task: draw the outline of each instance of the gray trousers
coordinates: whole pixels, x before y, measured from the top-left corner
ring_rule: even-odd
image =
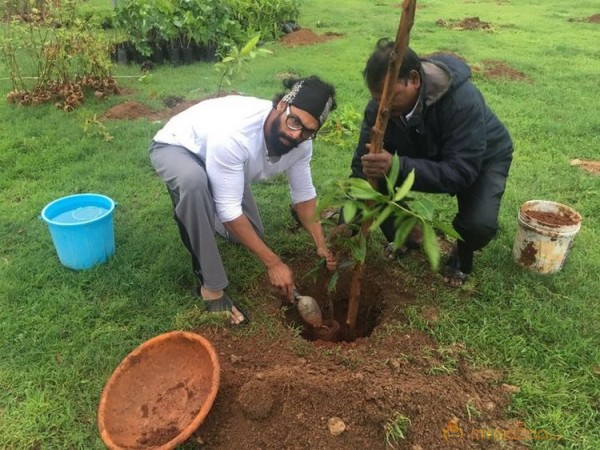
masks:
[[[153,141],[150,147],[150,158],[153,166],[166,185],[174,207],[174,218],[178,226],[181,239],[191,256],[193,270],[200,283],[205,287],[212,290],[221,290],[228,286],[228,281],[215,237],[216,232],[233,242],[239,242],[234,237],[229,235],[221,222],[217,218],[209,181],[203,161],[194,154],[180,146],[158,143]],[[257,233],[262,238],[265,231],[249,183],[244,186],[242,209]]]

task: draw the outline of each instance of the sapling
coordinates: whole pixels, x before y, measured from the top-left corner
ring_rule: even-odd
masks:
[[[251,38],[240,50],[234,45],[231,46],[229,52],[219,63],[215,64],[215,70],[221,73],[221,75],[218,86],[218,96],[221,92],[222,86],[224,82],[230,85],[233,77],[241,72],[245,64],[253,59],[258,55],[267,55],[272,54],[272,51],[264,48],[256,48],[260,38],[260,33]]]
[[[435,218],[435,207],[433,203],[424,198],[415,199],[409,195],[415,179],[415,174],[412,170],[401,185],[396,187],[400,164],[398,155],[394,155],[389,176],[385,178],[385,188],[377,190],[366,180],[359,178],[352,178],[336,181],[338,193],[330,195],[319,202],[318,212],[337,203],[331,198],[341,192],[340,209],[344,224],[333,228],[330,232],[328,238],[333,247],[339,251],[350,255],[352,261],[354,275],[358,266],[365,264],[369,239],[372,231],[376,230],[386,220],[392,220],[396,231],[392,245],[394,250],[401,248],[414,228],[420,225],[423,236],[423,250],[433,270],[437,270],[440,259],[440,251],[436,233],[436,229],[451,237],[461,239],[453,227]],[[357,281],[354,277],[351,287],[350,298],[359,296],[361,278]],[[347,319],[348,339],[353,339],[354,324]],[[333,290],[338,277],[335,272],[329,282],[328,291]]]

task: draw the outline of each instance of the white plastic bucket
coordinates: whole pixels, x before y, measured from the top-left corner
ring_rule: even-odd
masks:
[[[513,248],[513,255],[516,262],[527,269],[544,274],[555,273],[561,270],[571,247],[574,238],[580,229],[582,219],[580,214],[572,208],[556,202],[537,200],[532,200],[521,205],[518,215],[518,225]]]

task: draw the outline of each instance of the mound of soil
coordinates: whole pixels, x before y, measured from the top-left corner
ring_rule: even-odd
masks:
[[[285,46],[292,47],[317,44],[341,37],[344,33],[327,32],[322,35],[315,34],[312,30],[305,28],[301,28],[301,29],[285,35],[279,41]]]
[[[279,327],[264,329],[259,326],[251,332],[209,327],[196,330],[211,341],[217,350],[221,364],[221,384],[217,398],[209,415],[192,439],[203,448],[236,449],[386,449],[386,428],[390,428],[393,419],[403,416],[406,424],[405,439],[396,442],[397,449],[470,448],[518,448],[515,442],[481,438],[486,430],[515,428],[515,423],[508,420],[504,412],[516,387],[499,384],[503,375],[495,370],[472,369],[465,359],[469,351],[461,342],[441,346],[425,333],[409,327],[405,311],[408,306],[424,307],[423,321],[432,327],[439,318],[433,301],[429,305],[419,304],[403,287],[401,268],[382,264],[367,266],[362,288],[361,308],[378,308],[377,324],[370,336],[347,342],[308,341],[299,336],[298,328],[285,327],[283,316]],[[257,287],[252,308],[255,318],[263,315],[280,316],[281,298],[275,295],[265,295],[264,285]],[[306,295],[314,296],[324,303],[323,275],[314,283],[305,283],[297,287]],[[349,273],[340,277],[336,292],[331,294],[336,308],[344,306],[344,292],[348,292],[350,279]],[[308,272],[314,261],[303,258],[288,263],[299,276]],[[433,298],[440,281],[431,277],[423,280],[422,286],[430,286]]]
[[[569,18],[568,21],[571,22],[581,22],[596,23],[600,23],[600,13],[598,13],[583,19],[579,18]]]
[[[588,172],[596,175],[600,175],[600,161],[586,160],[575,159],[570,162],[570,165],[574,166],[578,166],[582,169]]]
[[[436,22],[436,25],[449,28],[455,30],[492,30],[492,25],[488,22],[481,21],[478,17],[470,17],[460,20],[451,20],[447,21],[439,18]]]
[[[114,106],[105,112],[104,117],[108,119],[124,119],[129,120],[141,118],[152,117],[155,113],[149,106],[132,100],[127,100],[126,102]]]
[[[590,23],[600,23],[600,13],[596,14],[595,14],[587,18],[586,21]]]
[[[144,119],[165,121],[188,108],[204,100],[237,93],[235,92],[224,92],[219,95],[213,95],[205,97],[201,99],[191,100],[186,100],[181,97],[171,96],[164,99],[163,102],[166,108],[162,110],[156,111],[144,104],[133,100],[128,100],[123,103],[114,106],[105,112],[103,117],[108,119],[123,120],[134,120],[144,118]]]
[[[484,76],[488,78],[502,78],[511,80],[526,81],[530,81],[524,73],[512,68],[504,61],[492,60],[482,60],[483,69],[473,67],[474,72],[480,72]]]

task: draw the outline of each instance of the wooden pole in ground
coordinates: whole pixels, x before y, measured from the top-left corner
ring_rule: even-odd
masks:
[[[404,0],[402,7],[402,13],[396,37],[394,48],[391,53],[375,124],[371,137],[371,144],[370,153],[379,153],[383,151],[383,139],[389,118],[395,83],[398,78],[403,57],[409,43],[410,31],[413,25],[416,7],[416,0]],[[354,268],[351,281],[349,303],[346,321],[346,339],[352,341],[355,337],[356,321],[360,299],[361,287],[364,271],[364,263],[358,262]],[[367,237],[371,222],[362,225],[361,232]],[[376,189],[378,185],[378,180],[374,178],[368,178],[369,183]]]

